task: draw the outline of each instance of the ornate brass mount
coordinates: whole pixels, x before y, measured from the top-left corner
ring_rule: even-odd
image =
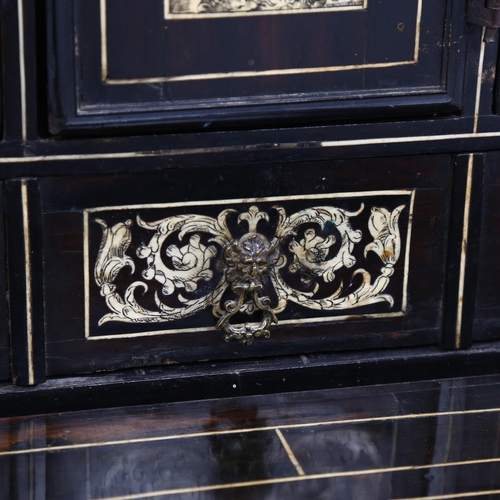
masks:
[[[275,265],[279,258],[279,253],[275,246],[270,244],[264,236],[255,232],[255,226],[249,225],[253,231],[236,241],[232,241],[224,248],[223,257],[225,268],[225,277],[237,299],[226,301],[224,305],[225,312],[217,323],[216,327],[226,332],[225,341],[227,342],[233,339],[239,340],[243,345],[250,345],[255,338],[263,336],[266,338],[270,338],[269,325],[279,323],[271,307],[271,299],[267,296],[260,296],[269,278],[269,269]],[[231,318],[240,311],[250,314],[261,310],[263,315],[261,322],[255,323],[247,322],[238,327],[230,323]],[[261,212],[259,214],[266,215]]]

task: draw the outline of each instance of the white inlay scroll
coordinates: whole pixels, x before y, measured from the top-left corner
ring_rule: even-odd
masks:
[[[165,0],[165,17],[174,19],[179,16],[185,17],[187,16],[198,17],[236,16],[258,14],[282,14],[298,12],[317,12],[323,10],[329,11],[353,8],[362,8],[366,7],[366,0]]]
[[[257,337],[270,335],[269,327],[278,322],[278,317],[291,302],[307,309],[322,311],[340,311],[381,303],[393,307],[394,297],[385,292],[394,273],[394,267],[400,257],[402,246],[399,224],[400,215],[407,207],[403,204],[389,210],[381,206],[371,206],[367,227],[370,237],[362,252],[353,252],[362,241],[363,231],[352,224],[365,210],[365,205],[359,201],[358,209],[351,211],[333,206],[315,206],[288,215],[282,206],[275,206],[266,211],[254,205],[239,213],[234,209],[224,209],[215,217],[193,213],[174,215],[155,221],[147,221],[138,216],[109,226],[102,218],[94,219],[102,228],[101,244],[94,266],[94,279],[110,312],[100,318],[99,325],[111,322],[140,323],[162,323],[185,319],[206,308],[212,308],[216,326],[226,332],[225,340],[236,339],[245,344],[250,344]],[[119,274],[128,270],[132,275],[137,267],[135,259],[146,261],[140,277],[120,291],[115,282]],[[328,294],[321,293],[321,287],[334,282],[338,272],[348,273],[355,265],[350,283],[358,283],[344,292],[341,280],[337,288]],[[160,288],[154,295],[155,308],[141,306],[137,291],[146,292],[151,281],[159,282]],[[135,257],[129,253],[134,224],[152,234],[149,239],[136,248]],[[367,271],[358,260],[363,256],[366,260],[369,253],[376,254],[380,263],[377,274]],[[228,217],[236,217],[240,236],[234,236],[228,224]],[[276,221],[273,237],[259,228],[269,227],[271,211]],[[234,317],[248,316],[244,324],[232,325]],[[173,296],[179,305],[169,305],[167,298]],[[241,226],[247,228],[241,237]],[[268,296],[271,286],[273,299]],[[285,276],[295,276],[292,281]]]

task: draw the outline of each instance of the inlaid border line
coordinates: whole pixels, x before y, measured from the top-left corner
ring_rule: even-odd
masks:
[[[183,75],[167,77],[158,77],[127,79],[112,79],[108,78],[108,68],[107,45],[108,43],[106,21],[107,21],[107,9],[106,0],[100,0],[101,34],[101,76],[104,83],[111,85],[121,85],[146,84],[182,81],[205,80],[229,78],[238,78],[262,76],[272,76],[292,74],[301,74],[327,72],[348,71],[363,69],[369,69],[391,67],[416,64],[418,61],[419,49],[415,46],[413,60],[387,63],[378,63],[353,65],[307,68],[296,68],[272,70],[254,71],[245,71],[222,73],[213,73],[189,75]],[[423,0],[418,0],[417,5],[415,45],[420,42],[420,37],[422,10],[422,6]],[[104,32],[103,29],[103,20],[104,22]]]
[[[83,210],[83,231],[84,239],[83,250],[84,294],[84,303],[85,325],[85,338],[90,339],[90,272],[89,268],[90,262],[89,263],[90,255],[89,229],[88,210]]]
[[[269,149],[269,143],[262,143],[251,146],[227,146],[157,151],[133,151],[117,153],[107,153],[27,156],[11,157],[0,157],[0,164],[21,163],[33,163],[59,161],[68,161],[114,159],[155,158],[211,153],[217,153],[249,151],[255,151],[261,148]],[[343,140],[337,141],[324,141],[313,143],[308,147],[332,148],[377,145],[415,143],[437,141],[443,141],[484,138],[484,139],[500,137],[500,132],[448,134],[425,136],[407,136],[364,139]],[[290,149],[297,148],[300,143],[285,143],[273,144],[275,150]]]
[[[283,196],[255,197],[226,199],[206,200],[186,201],[182,202],[139,204],[94,207],[85,209],[86,212],[93,213],[107,211],[154,209],[162,209],[193,206],[211,206],[224,205],[234,203],[241,204],[265,202],[292,201],[307,199],[315,200],[342,198],[356,198],[368,196],[406,195],[407,196],[414,194],[415,190],[403,189],[394,189],[396,190],[367,191],[345,192],[317,194],[307,194]]]
[[[445,468],[468,465],[473,465],[500,462],[500,458],[492,458],[494,459],[474,460],[457,462],[422,465],[414,465],[385,468],[360,470],[344,471],[305,475],[307,476],[292,476],[277,478],[222,484],[193,487],[189,487],[126,495],[100,498],[100,500],[134,500],[150,498],[162,495],[174,495],[230,489],[235,488],[254,487],[263,485],[278,484],[293,482],[360,476],[399,472],[413,471],[441,467]],[[436,500],[450,498],[460,498],[460,494],[426,497],[420,498],[432,499]],[[466,492],[462,497],[473,496],[472,492]],[[492,490],[491,492],[495,493],[500,490]]]
[[[415,414],[393,415],[386,415],[378,417],[371,417],[351,419],[325,421],[319,422],[266,426],[251,428],[231,429],[219,431],[210,431],[162,436],[98,442],[93,442],[68,445],[51,446],[21,450],[3,451],[0,452],[0,457],[35,453],[63,451],[77,449],[97,448],[107,446],[117,446],[144,443],[150,443],[174,440],[205,437],[270,431],[319,427],[353,424],[360,424],[376,422],[382,422],[408,420],[446,416],[482,414],[491,413],[500,413],[500,408],[488,408],[484,409],[447,411],[445,412],[434,412]],[[433,463],[428,466],[434,466]]]
[[[414,62],[417,63],[419,59],[420,48],[421,26],[422,15],[423,1],[419,0],[417,6],[416,24],[416,28],[414,46]]]
[[[279,438],[291,462],[297,471],[299,476],[304,476],[306,475],[304,471],[294,453],[286,439],[282,433],[280,429],[274,429]]]
[[[287,75],[318,73],[349,71],[364,69],[371,69],[384,68],[413,65],[419,62],[415,60],[386,63],[371,63],[355,65],[318,67],[285,69],[274,69],[258,71],[241,71],[199,74],[183,75],[167,77],[156,77],[129,79],[113,79],[107,78],[104,82],[110,85],[120,85],[149,84],[167,82],[177,82],[203,80],[210,80],[232,78],[240,78]]]
[[[474,159],[474,155],[470,154],[468,160],[466,187],[464,213],[463,222],[461,248],[460,265],[457,304],[457,313],[455,335],[455,348],[459,350],[461,341],[461,335],[463,315],[463,304],[465,284],[465,279],[467,256],[468,237],[471,199]]]
[[[346,192],[335,193],[247,198],[166,203],[124,205],[83,209],[83,245],[84,267],[84,307],[85,317],[84,321],[85,339],[94,341],[144,337],[213,331],[215,326],[210,326],[191,328],[167,328],[143,332],[106,335],[90,335],[90,259],[89,214],[107,211],[171,208],[193,206],[204,206],[236,204],[314,199],[326,199],[372,197],[394,195],[400,195],[411,196],[408,217],[409,222],[406,240],[402,301],[401,311],[397,311],[382,313],[360,314],[347,314],[340,316],[315,317],[299,319],[281,320],[279,324],[299,324],[326,323],[357,319],[402,317],[406,314],[407,300],[407,291],[409,276],[409,248],[411,244],[411,231],[415,194],[415,190],[384,190],[380,191]]]
[[[22,140],[25,144],[27,140],[27,118],[26,113],[27,109],[26,98],[26,74],[25,61],[24,38],[24,11],[23,0],[17,0],[18,22],[19,52],[20,89],[21,111],[21,124]]]
[[[478,72],[476,86],[476,93],[474,115],[473,129],[473,133],[476,134],[478,130],[479,119],[480,107],[482,88],[483,77],[484,61],[486,42],[484,41],[484,37],[486,28],[484,26],[481,32],[481,44],[478,65]]]
[[[101,79],[105,83],[108,75],[108,66],[107,43],[107,15],[106,0],[100,0],[100,19],[101,41]]]
[[[483,490],[479,491],[448,494],[436,495],[431,496],[419,497],[413,497],[409,498],[409,497],[402,499],[395,499],[398,500],[442,500],[462,498],[467,498],[480,496],[484,496],[494,494],[500,494],[500,490]]]
[[[32,302],[32,287],[31,264],[30,229],[29,223],[28,200],[27,179],[21,180],[21,191],[22,211],[25,265],[25,282],[26,316],[27,355],[28,367],[28,381],[29,385],[34,385],[34,365],[33,342]]]
[[[397,312],[383,313],[359,314],[352,314],[339,316],[325,317],[317,317],[298,319],[280,320],[279,325],[293,325],[335,322],[350,320],[369,319],[380,319],[400,317],[406,316],[403,310]],[[86,336],[86,340],[92,341],[107,340],[142,337],[148,337],[162,335],[168,335],[188,333],[198,333],[211,331],[215,331],[215,326],[210,327],[184,328],[161,330],[124,334]],[[235,323],[234,326],[239,327],[244,323]]]
[[[405,315],[407,311],[408,288],[409,274],[409,265],[410,253],[412,230],[413,224],[414,202],[415,202],[416,190],[413,190],[411,195],[409,211],[409,219],[406,240],[405,262],[404,269],[403,293],[402,306],[402,311]]]

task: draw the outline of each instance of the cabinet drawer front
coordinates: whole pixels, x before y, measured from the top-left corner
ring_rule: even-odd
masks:
[[[440,329],[444,256],[446,243],[451,157],[442,156],[235,167],[175,169],[118,175],[39,179],[42,218],[47,375],[214,359],[230,359],[309,352],[428,344],[437,343]],[[141,159],[152,171],[159,159]]]

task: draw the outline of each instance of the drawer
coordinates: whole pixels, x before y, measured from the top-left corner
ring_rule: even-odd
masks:
[[[33,192],[32,225],[41,227],[39,246],[34,242],[42,271],[39,282],[32,284],[43,288],[43,315],[47,376],[207,360],[264,357],[298,353],[437,344],[441,333],[443,284],[452,161],[450,154],[424,157],[190,168],[153,170],[162,161],[157,158],[123,159],[125,169],[133,169],[140,162],[143,173],[43,178],[30,182]]]
[[[455,112],[461,108],[468,31],[465,21],[466,4],[464,0],[338,0],[301,4],[285,2],[272,9],[269,2],[244,2],[244,8],[233,2],[184,2],[177,0],[54,0],[49,3],[49,76],[50,129],[52,133],[102,132],[124,128],[203,129],[229,127],[239,123],[246,127],[267,123],[288,125],[291,117],[312,124],[334,119],[350,122],[365,117],[414,116]]]

